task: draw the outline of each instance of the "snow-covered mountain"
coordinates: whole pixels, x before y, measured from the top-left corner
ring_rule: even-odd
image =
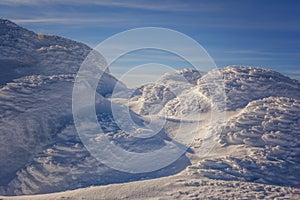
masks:
[[[0,80],[0,86],[8,82],[10,82],[14,79],[29,75],[48,75],[65,74],[76,73],[85,58],[91,50],[87,45],[58,36],[50,35],[38,34],[23,28],[8,20],[4,19],[0,19],[0,65],[1,69]]]
[[[4,62],[6,68],[10,68],[9,74],[10,78],[22,76],[13,80],[4,79],[4,84],[0,90],[0,108],[1,112],[0,125],[0,150],[1,154],[0,165],[1,170],[0,175],[0,193],[9,195],[42,193],[59,191],[93,185],[97,185],[138,180],[144,177],[153,178],[177,173],[189,164],[189,160],[185,156],[177,161],[176,168],[172,165],[164,169],[148,174],[131,174],[110,169],[91,156],[82,143],[76,131],[72,115],[72,92],[77,70],[89,50],[82,44],[54,36],[48,36],[54,38],[53,47],[41,46],[39,41],[31,48],[25,44],[33,44],[38,36],[34,33],[18,26],[7,20],[1,20],[5,28],[4,37],[14,38],[18,39],[19,35],[23,35],[21,44],[15,44],[11,47],[19,46],[25,49],[31,49],[33,59],[39,60],[40,66],[31,66],[29,62],[27,66],[16,66],[12,61],[20,59],[17,50],[13,48],[7,51],[12,51],[9,60]],[[102,109],[98,115],[99,121],[108,138],[128,150],[139,151],[151,150],[163,146],[167,136],[162,135],[144,140],[134,138],[123,133],[114,121],[109,108],[111,102],[104,96],[110,96],[115,85],[118,80],[108,73],[104,73],[97,89],[98,98],[96,107],[105,107],[109,109]],[[61,49],[62,53],[53,50],[57,47],[65,47]],[[7,52],[3,51],[1,57],[7,58]],[[79,51],[67,49],[78,46]],[[25,73],[22,67],[30,69]],[[42,71],[36,70],[36,67],[41,67]],[[121,82],[121,88],[127,89]],[[69,63],[69,58],[74,64]],[[44,53],[38,52],[43,49]],[[82,51],[80,45],[84,46]],[[45,35],[42,39],[48,38]],[[75,55],[76,59],[71,58]],[[31,41],[32,36],[34,41]]]
[[[300,82],[276,72],[255,67],[233,66],[202,73],[192,69],[186,69],[164,75],[156,82],[135,89],[128,99],[110,95],[118,80],[106,71],[97,89],[97,118],[106,138],[111,142],[130,152],[147,152],[164,147],[175,134],[179,126],[183,130],[182,138],[175,138],[176,142],[183,143],[192,135],[194,139],[186,153],[171,165],[154,172],[134,174],[122,172],[112,169],[95,159],[87,150],[77,133],[72,114],[72,91],[76,74],[82,62],[91,49],[83,44],[56,36],[38,34],[20,27],[10,21],[0,19],[0,68],[2,72],[0,76],[0,195],[34,194],[56,192],[97,185],[108,185],[42,196],[24,196],[23,199],[48,199],[69,198],[74,199],[87,198],[91,199],[138,198],[189,199],[213,198],[215,194],[220,198],[298,198],[300,181],[299,167],[300,149],[299,137],[300,131]],[[124,131],[114,118],[111,108],[113,104],[128,106],[135,122],[142,126],[148,122],[149,117],[165,118],[166,122],[162,130],[151,138],[136,138]],[[215,142],[209,154],[204,157],[201,154],[201,146],[208,138],[210,131],[215,137]],[[224,114],[224,121],[220,121],[217,128],[208,122],[215,108]],[[221,84],[213,85],[217,77],[222,77]],[[121,84],[121,88],[128,92],[127,87]]]
[[[232,66],[221,69],[210,71],[206,76],[199,80],[198,85],[200,86],[199,90],[203,93],[208,95],[210,91],[208,91],[206,84],[208,82],[216,76],[215,74],[221,73],[223,77],[223,81],[225,86],[226,106],[226,110],[234,110],[245,107],[249,102],[267,97],[274,96],[283,97],[287,97],[299,99],[300,98],[299,87],[299,81],[291,79],[277,72],[270,70],[254,67],[236,66]]]

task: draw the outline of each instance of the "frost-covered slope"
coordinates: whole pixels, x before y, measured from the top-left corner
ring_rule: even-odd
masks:
[[[95,185],[138,180],[145,177],[150,178],[173,174],[183,169],[189,162],[185,156],[169,167],[155,173],[134,175],[123,173],[110,169],[93,158],[82,144],[76,133],[71,114],[71,91],[75,75],[55,75],[53,76],[31,76],[22,78],[2,88],[0,92],[1,102],[1,152],[3,152],[1,161],[2,193],[8,195],[43,193],[66,190]],[[187,173],[200,180],[202,176],[214,179],[233,181],[237,180],[280,185],[295,186],[299,184],[297,157],[299,150],[298,138],[299,116],[299,100],[289,98],[271,97],[266,99],[251,101],[247,107],[233,112],[233,118],[228,121],[220,134],[219,141],[220,145],[213,150],[207,159],[201,160],[195,155],[189,155],[192,165],[187,169]],[[148,139],[136,139],[121,131],[114,121],[110,113],[98,113],[98,120],[108,138],[123,148],[132,151],[149,151],[162,147],[167,136],[163,135]],[[204,112],[209,113],[211,101],[199,89],[199,84],[185,89],[179,96],[188,101],[187,105],[186,114],[193,112]],[[170,114],[173,118],[180,109],[175,106],[171,106],[170,102],[174,102],[175,97],[166,103],[165,108],[175,112]],[[149,85],[151,94],[163,99],[165,93],[156,90],[158,86]],[[116,80],[108,74],[104,85],[113,85]],[[168,134],[172,135],[172,127],[177,125],[175,121],[167,125]],[[195,141],[190,148],[196,152],[199,141]],[[106,89],[104,91],[98,90],[100,94],[107,94]],[[281,172],[282,176],[274,175]],[[227,189],[227,183],[222,183]],[[201,106],[206,109],[201,111]],[[144,96],[149,94],[145,91]],[[285,96],[290,94],[285,92]],[[102,100],[107,101],[102,96]],[[236,152],[232,156],[231,152]],[[270,169],[273,173],[266,169]]]
[[[1,171],[0,173],[1,185],[7,184],[10,179],[13,178],[16,171],[23,167],[32,158],[34,154],[41,150],[42,147],[50,142],[55,136],[57,132],[65,126],[72,119],[70,101],[70,93],[73,83],[74,77],[71,75],[49,76],[51,77],[39,76],[31,76],[17,80],[16,82],[10,83],[6,86],[0,89],[0,137],[0,150],[1,154],[0,165]]]
[[[120,198],[165,198],[169,199],[180,198],[186,199],[211,198],[215,195],[225,198],[273,198],[277,197],[292,198],[296,195],[300,180],[299,173],[299,135],[300,87],[298,82],[273,71],[252,67],[234,66],[216,70],[203,74],[191,69],[186,69],[164,75],[157,83],[148,84],[136,89],[130,97],[129,101],[121,98],[131,91],[121,84],[121,89],[125,91],[119,95],[110,96],[118,80],[108,73],[104,74],[97,90],[96,106],[98,120],[106,138],[111,142],[127,151],[139,153],[152,151],[164,147],[181,127],[181,135],[175,141],[184,143],[191,136],[195,137],[186,154],[170,166],[151,173],[131,174],[111,169],[98,161],[86,150],[75,129],[71,108],[72,102],[72,92],[75,75],[81,63],[90,50],[87,46],[58,36],[40,35],[24,29],[9,21],[0,19],[0,67],[3,72],[0,76],[0,193],[7,195],[34,194],[61,191],[94,185],[102,185],[121,182],[125,184],[103,186],[98,188],[83,189],[45,196],[27,197],[55,199],[65,197],[78,198]],[[162,130],[152,138],[137,138],[124,131],[112,115],[111,102],[117,107],[130,106],[129,112],[138,126],[129,124],[132,132],[145,128],[152,117],[154,123],[163,116],[167,116],[166,122]],[[221,132],[214,132],[217,137],[215,146],[205,158],[200,155],[202,142],[207,139],[207,132],[215,128],[209,122],[214,113],[212,108],[218,108],[222,112],[229,111],[224,124],[217,124],[222,127]],[[169,177],[138,182],[133,182],[142,179],[151,179],[168,175]],[[128,110],[117,109],[121,113]],[[101,65],[106,65],[102,59]]]
[[[208,179],[183,172],[178,175],[156,179],[132,182],[121,184],[114,184],[103,186],[91,187],[57,193],[38,195],[21,196],[13,197],[0,197],[4,200],[46,200],[68,199],[72,200],[87,199],[93,199],[97,200],[108,199],[135,199],[133,200],[147,199],[151,200],[156,199],[184,199],[188,200],[207,199],[278,199],[299,199],[300,193],[300,188],[286,187],[239,181],[228,181]]]
[[[125,179],[115,178],[109,181],[103,179],[104,172],[100,173],[101,169],[105,172],[107,168],[97,168],[98,163],[91,157],[78,138],[74,125],[71,107],[73,86],[76,73],[85,57],[92,50],[85,45],[77,42],[56,36],[46,35],[39,35],[16,25],[10,21],[1,19],[0,24],[0,68],[2,72],[0,76],[0,181],[0,190],[2,194],[16,194],[50,192],[64,189],[75,188],[86,185],[121,181]],[[105,96],[111,94],[115,84],[118,80],[108,73],[104,73],[97,89],[100,107],[106,105],[106,101],[101,95]],[[84,179],[81,175],[89,171],[93,174],[91,179]],[[104,61],[99,54],[92,56],[99,56],[99,65],[105,65]],[[70,184],[69,177],[77,183]],[[111,178],[118,175],[117,171]],[[79,163],[85,163],[81,168]],[[101,174],[101,179],[95,175]],[[79,174],[72,177],[72,173]],[[74,130],[71,134],[69,129]],[[126,88],[121,83],[121,87]]]
[[[165,106],[169,101],[177,97],[183,92],[188,91],[197,84],[197,80],[203,75],[199,71],[191,69],[182,69],[184,70],[179,70],[172,73],[167,73],[154,83],[148,84],[136,89],[132,96],[134,96],[130,99],[129,104],[130,108],[136,112],[143,115],[154,114],[158,114]]]
[[[56,75],[50,76],[34,75],[18,79],[0,89],[0,109],[1,113],[0,122],[0,150],[1,186],[0,190],[2,194],[13,195],[43,193],[59,191],[94,185],[105,184],[138,180],[144,177],[152,178],[174,174],[186,167],[189,163],[186,157],[181,158],[173,165],[153,173],[137,174],[130,174],[121,172],[111,169],[100,163],[94,158],[90,154],[85,148],[78,136],[74,126],[71,107],[73,83],[75,75]],[[110,103],[99,95],[97,107],[104,107],[98,115],[99,123],[105,132],[105,136],[125,149],[138,152],[145,151],[150,151],[162,147],[166,139],[166,135],[159,135],[153,138],[147,140],[137,139],[121,131],[113,119],[109,110]],[[111,93],[116,79],[110,75],[105,73],[103,79],[104,83],[100,85],[97,92],[104,95]],[[103,110],[108,110],[108,113],[103,113]]]
[[[212,158],[203,160],[189,168],[191,173],[198,174],[214,179],[233,180],[238,180],[277,185],[296,186],[300,186],[300,148],[300,142],[299,138],[300,130],[300,100],[283,97],[270,97],[264,99],[251,102],[234,117],[225,124],[219,136],[220,149],[224,154],[216,154]],[[235,156],[225,152],[232,152],[232,149],[235,149]]]
[[[8,20],[0,19],[0,67],[1,71],[0,78],[0,87],[16,78],[31,75],[48,75],[63,74],[76,73],[80,66],[80,65],[87,55],[91,50],[89,47],[81,43],[64,38],[52,35],[37,34],[21,27]]]
[[[235,66],[230,66],[222,69],[218,69],[211,71],[201,79],[199,79],[198,83],[199,87],[199,91],[203,94],[207,96],[211,95],[210,87],[207,86],[207,83],[211,83],[215,78],[221,74],[223,81],[225,91],[226,105],[226,110],[234,110],[246,106],[249,102],[267,97],[274,96],[283,97],[287,97],[299,99],[300,97],[300,82],[296,80],[291,79],[277,72],[260,68],[255,67]],[[218,98],[215,103],[218,104]]]
[[[242,108],[252,101],[272,96],[285,97],[300,99],[300,85],[299,81],[291,79],[277,72],[256,67],[234,66],[230,66],[225,68],[213,70],[202,76],[199,72],[191,69],[180,70],[174,73],[169,73],[163,76],[155,83],[148,84],[136,89],[129,102],[130,107],[138,113],[143,115],[151,113],[165,115],[172,117],[186,116],[192,113],[204,113],[210,111],[213,106],[230,111]]]

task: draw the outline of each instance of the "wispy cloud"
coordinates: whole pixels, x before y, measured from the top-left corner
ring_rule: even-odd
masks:
[[[300,70],[298,69],[294,69],[296,70],[283,70],[283,73],[291,77],[292,78],[300,80]]]
[[[241,49],[237,50],[228,50],[222,51],[222,53],[231,54],[248,55],[254,55],[271,56],[288,56],[299,57],[300,59],[300,52],[277,52],[265,51],[261,51],[246,49]]]
[[[29,5],[33,6],[58,4],[63,5],[93,5],[107,7],[112,7],[127,8],[147,10],[156,11],[197,11],[201,10],[206,11],[217,10],[221,8],[219,4],[202,4],[198,2],[196,7],[187,2],[179,1],[158,1],[132,0],[128,1],[114,0],[115,1],[107,0],[100,0],[102,1],[94,0],[84,0],[86,1],[78,0],[71,0],[67,1],[55,0],[50,1],[46,0],[0,0],[0,5],[12,6]]]
[[[118,18],[109,18],[111,17],[103,18],[75,18],[71,17],[69,18],[40,18],[22,19],[10,19],[14,22],[19,24],[23,24],[30,23],[28,24],[37,23],[46,23],[65,24],[72,24],[91,23],[115,23],[124,22],[125,20],[126,19]]]

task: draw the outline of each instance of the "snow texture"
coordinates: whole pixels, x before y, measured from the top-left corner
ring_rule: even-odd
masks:
[[[72,115],[72,91],[76,73],[84,59],[92,49],[83,44],[56,36],[37,34],[16,25],[8,20],[0,19],[0,67],[2,72],[0,76],[0,195],[36,194],[65,191],[61,193],[14,197],[1,197],[1,199],[114,199],[118,198],[139,199],[192,199],[215,198],[226,199],[231,198],[299,199],[300,176],[299,172],[300,144],[299,136],[300,132],[300,82],[276,72],[255,67],[233,66],[214,70],[204,74],[192,69],[186,69],[165,75],[155,83],[145,85],[132,91],[128,90],[121,82],[120,87],[126,92],[132,92],[129,101],[122,99],[122,95],[115,97],[111,95],[118,80],[106,71],[97,88],[96,107],[99,124],[104,131],[104,137],[128,151],[137,152],[146,152],[163,147],[176,132],[180,125],[186,133],[183,138],[177,138],[179,142],[183,141],[193,133],[197,133],[195,139],[186,153],[178,161],[167,167],[151,173],[131,174],[114,170],[97,161],[86,149],[76,131]],[[145,139],[133,137],[122,130],[115,121],[110,108],[111,104],[128,105],[135,122],[146,124],[149,116],[167,116],[167,121],[163,130],[153,137]],[[219,124],[223,131],[214,133],[217,137],[216,144],[210,153],[204,158],[199,155],[198,149],[204,140],[203,136],[208,129],[215,130],[207,123],[214,107],[228,113],[225,124]],[[195,121],[201,124],[200,128],[191,130]],[[192,121],[182,122],[178,119],[183,116]],[[203,114],[204,120],[195,118],[196,114]],[[213,84],[220,80],[222,84]],[[94,185],[106,185],[87,188]]]

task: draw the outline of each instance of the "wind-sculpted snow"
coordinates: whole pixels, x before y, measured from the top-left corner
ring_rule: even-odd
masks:
[[[3,158],[1,159],[2,185],[9,185],[2,188],[2,194],[33,194],[59,191],[94,185],[124,182],[173,174],[181,170],[189,163],[185,156],[172,165],[155,173],[134,175],[123,173],[110,169],[93,158],[85,148],[78,137],[71,119],[70,96],[74,75],[57,75],[55,76],[31,76],[20,79],[2,88],[0,92],[1,101],[1,133],[1,150]],[[298,135],[299,131],[299,100],[286,98],[271,97],[263,100],[253,101],[235,117],[229,120],[220,136],[220,143],[224,149],[221,154],[215,153],[214,157],[199,162],[188,168],[189,173],[216,179],[233,180],[239,180],[272,184],[294,186],[299,185],[297,173],[299,145]],[[164,140],[168,140],[167,135],[161,134],[147,140],[135,138],[122,131],[114,121],[110,113],[98,113],[98,119],[106,137],[116,144],[129,151],[141,152],[150,151],[164,145]],[[202,107],[204,112],[209,112],[211,102],[198,90],[198,86],[193,86],[190,90],[182,93],[182,97],[196,103],[187,103],[187,110]],[[226,149],[233,146],[236,152],[243,151],[249,152],[235,155],[228,154]],[[106,80],[108,88],[114,88],[110,84],[115,83],[115,79],[108,74]],[[152,95],[165,96],[160,92],[169,90],[154,90]],[[175,117],[177,111],[182,109],[170,106],[170,111],[175,110],[171,114]],[[111,89],[97,92],[107,94]],[[164,105],[167,108],[175,98]],[[107,101],[102,97],[101,101]]]
[[[237,156],[231,155],[220,155],[215,158],[207,159],[198,163],[199,164],[192,169],[205,176],[216,179],[234,180],[251,181],[269,184],[293,186],[300,186],[300,180],[299,167],[300,159],[300,142],[299,138],[300,130],[300,100],[283,97],[270,97],[261,100],[253,101],[247,105],[247,107],[241,110],[239,114],[228,121],[219,137],[219,142],[224,150],[232,148],[236,149],[234,153],[245,151],[248,153],[237,154]]]
[[[1,45],[0,60],[2,73],[0,77],[0,125],[0,189],[2,194],[24,194],[41,193],[57,191],[95,184],[106,184],[116,182],[124,182],[138,179],[142,177],[157,177],[174,173],[180,169],[166,169],[156,173],[135,175],[121,174],[102,165],[98,167],[99,163],[89,155],[88,151],[83,146],[80,140],[70,139],[65,134],[69,135],[71,131],[65,131],[66,126],[73,130],[71,138],[75,138],[77,134],[74,127],[71,107],[72,103],[72,93],[75,75],[82,61],[91,49],[80,43],[56,36],[36,34],[20,27],[10,21],[0,19],[0,37]],[[163,144],[164,139],[158,138],[146,141],[138,141],[125,135],[115,127],[111,116],[108,121],[103,117],[99,117],[100,124],[106,124],[105,132],[110,139],[129,150],[139,151],[150,150]],[[104,115],[104,110],[109,111],[110,102],[103,97],[111,95],[118,80],[105,71],[98,85],[96,101],[96,108],[100,116]],[[98,66],[105,67],[105,61],[101,55],[94,52],[89,54]],[[177,164],[181,169],[188,164],[188,160],[183,157],[184,162]],[[118,87],[126,92],[126,86],[119,82]],[[86,178],[86,173],[90,173],[91,177]],[[14,81],[11,79],[22,77]],[[59,137],[68,138],[63,140]]]
[[[164,169],[151,173],[133,174],[122,172],[109,168],[98,161],[87,151],[76,132],[75,125],[71,123],[58,133],[55,142],[44,147],[42,151],[38,152],[30,162],[23,168],[17,172],[16,177],[11,181],[6,189],[2,193],[9,195],[48,193],[73,189],[95,185],[104,185],[114,183],[125,182],[159,177],[173,174],[185,168],[188,163],[187,157],[182,157],[174,164]],[[107,114],[103,114],[99,116],[101,126],[105,131],[105,136],[109,138],[113,142],[120,144],[125,149],[130,151],[143,152],[155,149],[163,145],[163,140],[158,137],[147,141],[139,140],[129,137],[118,129],[111,116]]]
[[[36,75],[24,77],[7,84],[0,89],[0,170],[0,186],[2,186],[2,193],[13,194],[19,194],[52,191],[58,191],[58,186],[53,182],[45,180],[38,182],[36,186],[29,184],[34,184],[33,175],[24,176],[26,169],[32,169],[27,164],[37,159],[37,155],[44,151],[46,147],[59,141],[57,134],[64,130],[66,126],[73,123],[73,119],[71,107],[72,103],[72,91],[75,78],[74,74],[69,75],[56,75],[50,76]],[[106,95],[112,92],[116,79],[107,73],[103,73],[105,84],[99,84],[97,91],[98,95],[96,99],[96,106],[101,107],[109,105],[108,101],[101,97],[101,94]],[[65,160],[66,163],[71,164],[80,155],[76,153],[72,154],[72,146],[68,156],[70,160]],[[40,173],[47,178],[53,169],[51,167],[43,169]],[[66,169],[59,172],[62,168],[58,167],[56,173],[66,177]],[[85,155],[89,153],[81,147],[80,152]],[[70,143],[66,141],[60,145],[67,147]],[[30,166],[35,168],[41,162],[36,162]],[[17,174],[18,179],[11,182]],[[83,172],[89,171],[87,166]],[[74,152],[79,151],[74,147]],[[53,183],[53,188],[48,184]],[[10,186],[6,187],[10,181]],[[77,141],[76,145],[81,142]],[[76,134],[75,129],[73,134]],[[63,153],[68,154],[68,151]]]
[[[192,87],[196,85],[197,81],[202,75],[199,71],[187,68],[188,69],[178,70],[172,73],[167,73],[154,83],[147,84],[141,87],[136,89],[132,96],[134,96],[130,100],[130,105],[133,110],[140,114],[145,115],[152,114],[156,114],[162,111],[165,106],[169,107],[171,106],[167,106],[168,102],[174,99],[175,102],[170,104],[178,104],[178,100],[176,97],[180,96],[181,92],[189,91]],[[168,114],[177,111],[163,111]]]
[[[174,73],[170,72],[163,75],[157,82],[167,86],[169,90],[173,91],[174,93],[181,92],[186,89],[189,89],[192,85],[196,85],[199,78],[200,78],[205,74],[204,72],[200,72],[197,70],[189,68],[185,68],[185,69],[175,71]]]
[[[137,89],[130,100],[130,104],[131,108],[140,114],[149,114],[149,110],[154,114],[158,113],[172,117],[184,116],[193,113],[204,113],[214,108],[224,110],[233,111],[237,109],[242,108],[252,101],[272,96],[278,96],[300,99],[300,85],[299,81],[291,79],[273,71],[254,67],[232,66],[226,68],[213,70],[202,76],[200,72],[190,69],[179,70],[174,73],[168,73],[161,78],[155,83],[148,84]]]
[[[98,185],[119,182],[125,182],[128,180],[138,180],[146,175],[133,175],[120,172],[109,168],[99,162],[94,158],[90,154],[85,148],[81,142],[76,132],[75,126],[73,124],[69,124],[62,131],[58,133],[55,139],[55,143],[45,146],[42,151],[36,154],[30,164],[17,172],[17,177],[10,182],[7,188],[6,194],[10,195],[29,194],[46,193],[66,190],[89,186],[92,185]]]
[[[161,113],[161,114],[171,118],[184,117],[192,116],[199,113],[205,113],[212,109],[211,108],[212,103],[210,99],[202,94],[197,90],[198,89],[194,87],[191,89],[183,92],[177,97],[168,102],[165,106]]]
[[[262,147],[266,145],[270,145],[274,146],[279,145],[283,147],[297,147],[300,143],[297,139],[300,129],[300,118],[299,114],[300,110],[300,104],[299,100],[281,97],[271,97],[266,99],[251,102],[234,118],[230,120],[224,128],[224,131],[220,135],[220,143],[225,144],[245,144],[253,146]]]
[[[290,197],[295,193],[295,188],[279,186],[299,186],[300,142],[299,138],[300,130],[300,83],[273,71],[252,67],[235,66],[214,70],[205,74],[192,69],[185,69],[166,74],[156,82],[131,90],[121,83],[115,88],[118,81],[106,69],[98,85],[95,103],[98,123],[102,130],[101,134],[90,135],[93,142],[105,137],[113,144],[130,153],[147,153],[160,149],[171,142],[185,147],[190,144],[187,152],[171,165],[156,171],[148,173],[132,174],[115,170],[99,162],[88,150],[98,149],[98,152],[104,151],[99,146],[85,147],[83,141],[84,135],[77,134],[72,114],[72,92],[76,74],[82,62],[92,69],[96,65],[104,68],[106,64],[102,56],[96,52],[88,53],[92,50],[83,44],[57,36],[38,34],[20,27],[7,20],[0,19],[0,194],[13,195],[55,192],[96,185],[130,182],[122,185],[127,198],[144,196],[151,198],[158,197],[195,199],[215,196],[216,192],[229,198],[237,194],[241,197],[255,198]],[[147,138],[135,137],[134,133],[142,134],[150,132],[146,128],[148,124],[160,127],[155,135]],[[85,70],[84,76],[93,78],[100,72]],[[222,111],[229,111],[226,121],[219,120],[215,114],[226,114]],[[113,185],[99,190],[108,193],[120,185]],[[174,174],[178,175],[140,182],[132,182],[137,180],[156,178]],[[205,158],[201,153],[203,149],[210,149]],[[215,126],[222,127],[220,132],[215,131],[210,135],[210,130],[217,130]],[[212,138],[218,138],[214,143],[205,143]],[[119,199],[118,192],[110,196]],[[131,117],[134,123],[128,122],[127,117]],[[241,192],[239,187],[244,187],[246,193]],[[139,192],[132,192],[132,186]],[[84,60],[89,53],[90,59]],[[207,192],[209,196],[200,196]],[[165,124],[160,126],[163,118]],[[210,147],[201,144],[208,144],[215,148]],[[127,111],[130,115],[122,115]],[[212,118],[218,119],[211,123]],[[79,109],[86,109],[85,105]]]
[[[152,114],[156,114],[164,107],[167,102],[176,97],[174,93],[167,88],[166,86],[154,83],[155,84],[148,84],[137,89],[133,95],[134,95],[134,97],[130,99],[130,105],[134,111],[135,110],[138,113],[144,115]]]
[[[82,62],[91,50],[89,47],[81,43],[57,36],[49,35],[37,34],[21,27],[8,20],[0,19],[0,66],[2,73],[0,75],[0,87],[13,80],[14,79],[30,75],[48,75],[63,74],[76,73],[78,70]]]
[[[111,169],[100,163],[94,158],[90,154],[83,145],[75,129],[73,122],[71,106],[73,86],[75,75],[62,75],[44,76],[41,75],[24,77],[8,84],[0,89],[0,166],[1,194],[14,195],[43,193],[60,191],[93,185],[105,184],[138,180],[142,178],[152,178],[164,176],[176,173],[186,167],[189,163],[188,159],[184,156],[172,165],[168,167],[152,173],[132,174],[121,172]],[[99,94],[96,99],[96,107],[98,111],[98,117],[99,123],[106,137],[110,140],[128,151],[141,152],[145,152],[160,148],[165,145],[164,141],[169,140],[163,132],[154,137],[147,139],[135,138],[122,131],[114,121],[114,118],[111,116],[110,103],[100,94],[107,95],[112,92],[113,86],[116,82],[115,78],[108,74],[104,73],[104,83],[99,85],[97,92]],[[108,113],[103,113],[105,109]]]
[[[273,71],[254,67],[234,66],[224,68],[211,71],[206,75],[198,81],[199,91],[203,94],[207,96],[211,96],[212,99],[215,99],[213,103],[217,105],[224,100],[218,98],[223,96],[221,95],[222,91],[215,92],[213,87],[211,83],[215,81],[215,77],[221,73],[223,79],[225,91],[226,105],[226,110],[235,110],[243,107],[253,100],[256,100],[271,96],[288,97],[299,99],[300,97],[300,85],[299,81],[291,79],[278,73]],[[221,88],[216,88],[214,89],[218,90]]]
[[[74,75],[60,75],[47,77],[43,76],[31,76],[20,79],[15,82],[11,83],[0,89],[0,139],[0,169],[1,167],[0,175],[1,185],[6,184],[13,177],[17,170],[23,167],[33,156],[36,152],[40,151],[42,147],[53,140],[57,132],[65,126],[72,119],[70,101],[70,93],[73,83]]]
[[[234,111],[247,105],[249,102],[271,96],[288,97],[299,99],[300,97],[300,85],[299,81],[291,79],[273,71],[254,67],[233,66],[222,69],[216,69],[209,72],[202,77],[197,76],[192,80],[197,80],[197,85],[191,85],[181,84],[187,86],[182,88],[181,92],[177,93],[176,98],[173,98],[166,103],[164,108],[163,113],[170,117],[175,117],[182,116],[193,113],[204,113],[209,111],[213,108],[223,110]],[[180,81],[175,83],[180,84]]]

